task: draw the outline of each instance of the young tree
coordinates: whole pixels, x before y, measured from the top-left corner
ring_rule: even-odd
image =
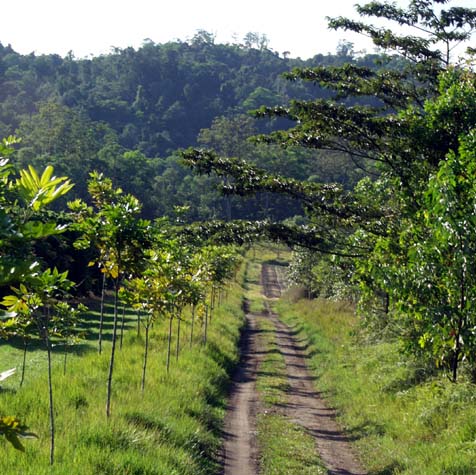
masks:
[[[150,265],[144,272],[142,276],[126,281],[124,286],[121,290],[121,298],[135,309],[141,312],[141,318],[140,323],[144,328],[145,332],[144,341],[144,352],[141,382],[141,391],[145,392],[145,385],[149,351],[150,330],[155,321],[165,314],[164,294],[154,268]],[[151,258],[153,261],[154,257],[152,252]]]
[[[150,222],[140,218],[141,205],[133,195],[123,195],[121,189],[114,189],[111,180],[104,177],[100,174],[93,172],[88,186],[95,208],[88,206],[80,200],[69,203],[69,207],[76,214],[77,228],[83,234],[74,244],[79,248],[95,247],[98,252],[97,262],[102,272],[113,281],[114,293],[114,314],[111,352],[107,383],[106,415],[109,419],[111,412],[111,403],[112,385],[118,326],[118,297],[120,285],[125,275],[134,275],[144,265],[144,251],[149,248],[150,240]],[[100,327],[99,344],[101,349],[102,332]]]
[[[50,430],[50,465],[54,464],[55,438],[55,423],[51,356],[53,339],[62,338],[71,332],[71,327],[75,325],[76,311],[63,301],[66,297],[65,293],[70,289],[73,283],[67,279],[67,272],[60,273],[56,268],[52,271],[48,269],[31,276],[26,284],[22,284],[17,288],[12,287],[14,294],[6,296],[1,303],[14,317],[21,325],[23,321],[33,321],[37,329],[38,336],[43,340],[47,354],[48,387]]]
[[[73,186],[69,180],[64,177],[53,177],[53,168],[48,166],[40,176],[31,165],[28,170],[21,170],[19,179],[11,179],[14,171],[7,158],[13,151],[12,146],[18,141],[11,137],[0,142],[0,220],[2,224],[0,234],[0,283],[7,284],[17,282],[18,286],[15,290],[15,295],[5,297],[1,304],[9,310],[5,319],[0,322],[0,331],[4,337],[18,331],[23,334],[31,324],[35,323],[45,342],[48,355],[51,441],[50,462],[54,461],[54,423],[49,330],[49,312],[40,317],[37,311],[40,307],[44,308],[48,299],[52,297],[59,284],[66,285],[66,275],[48,269],[42,273],[33,251],[33,242],[64,231],[65,227],[52,220],[52,216],[44,213],[47,206],[67,193]],[[0,431],[18,450],[23,448],[17,437],[28,436],[27,427],[14,417],[2,417]],[[28,291],[27,285],[36,290]]]

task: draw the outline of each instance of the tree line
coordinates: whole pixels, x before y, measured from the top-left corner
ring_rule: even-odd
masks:
[[[349,62],[342,65],[297,68],[285,75],[290,81],[316,84],[328,91],[329,97],[318,96],[312,100],[296,98],[278,107],[262,107],[256,115],[294,121],[293,127],[256,137],[258,142],[346,155],[366,175],[349,188],[336,181],[299,179],[267,170],[238,158],[225,159],[212,149],[190,149],[182,154],[190,166],[200,173],[226,177],[223,193],[247,196],[267,191],[286,195],[302,204],[306,218],[300,221],[278,221],[234,222],[227,226],[214,222],[199,231],[214,236],[234,236],[243,242],[258,234],[287,242],[297,249],[293,270],[294,280],[306,285],[309,295],[347,296],[357,301],[364,324],[375,338],[399,338],[404,350],[427,366],[440,367],[455,383],[463,370],[475,381],[476,317],[475,281],[476,265],[474,249],[476,241],[474,164],[476,160],[476,76],[474,72],[474,48],[458,54],[455,48],[471,38],[476,26],[476,9],[448,6],[446,0],[430,1],[411,0],[405,9],[386,2],[373,2],[355,7],[362,19],[335,18],[330,20],[330,27],[364,34],[401,64],[399,68],[384,66],[377,69]],[[407,33],[395,33],[394,24],[406,27]],[[385,26],[376,26],[366,19],[374,19],[376,24],[386,21]],[[365,102],[368,97],[375,98],[373,103]]]

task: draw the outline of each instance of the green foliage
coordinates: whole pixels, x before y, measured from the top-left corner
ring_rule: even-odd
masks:
[[[40,178],[34,168],[30,165],[27,170],[20,170],[20,177],[16,182],[16,189],[19,195],[33,211],[38,211],[65,194],[72,189],[74,185],[65,177],[61,177],[57,178],[53,176],[53,166],[46,167]]]
[[[88,189],[95,208],[88,206],[80,200],[70,202],[68,206],[75,216],[75,222],[74,229],[82,234],[75,243],[76,248],[85,249],[92,246],[96,248],[99,253],[97,263],[101,271],[114,280],[119,281],[126,271],[132,271],[134,267],[141,266],[143,252],[151,241],[150,232],[150,222],[140,218],[141,205],[138,199],[131,195],[123,195],[121,188],[115,189],[111,180],[94,171],[88,184]],[[92,261],[91,265],[97,264]]]
[[[0,166],[0,215],[5,226],[0,236],[0,283],[20,282],[17,288],[11,287],[15,294],[5,296],[0,304],[7,309],[6,318],[0,321],[1,337],[6,338],[19,333],[24,339],[35,325],[39,336],[44,339],[49,355],[50,351],[50,337],[61,336],[61,331],[70,327],[71,318],[76,314],[64,303],[60,304],[58,313],[54,312],[54,308],[63,292],[71,287],[72,283],[66,277],[68,272],[60,273],[57,269],[41,271],[32,251],[32,241],[63,232],[64,228],[53,221],[44,221],[42,213],[47,206],[67,193],[73,186],[66,177],[57,178],[53,176],[53,167],[48,166],[40,176],[33,167],[20,171],[20,177],[14,181],[10,177],[13,170],[2,156]],[[18,438],[32,435],[26,432],[27,427],[14,417],[3,417],[0,431],[15,448],[23,451],[23,447]],[[12,147],[17,141],[12,137],[1,142],[0,153],[7,156],[13,153]],[[52,434],[51,457],[52,464],[54,431],[53,419],[51,419]],[[50,413],[53,414],[53,401],[50,384]]]
[[[13,153],[12,145],[18,142],[15,138],[11,137],[3,140],[0,152],[3,156],[0,160],[0,220],[3,226],[0,232],[0,244],[2,248],[0,252],[0,285],[23,278],[35,270],[38,264],[33,253],[32,245],[34,241],[46,238],[51,235],[60,234],[65,230],[65,226],[60,224],[45,213],[47,206],[67,193],[73,186],[66,177],[53,177],[53,167],[47,167],[40,176],[33,167],[20,171],[20,178],[13,179],[14,169],[7,158],[2,158]]]
[[[3,435],[9,443],[11,443],[14,448],[23,452],[26,451],[20,440],[21,439],[34,438],[38,437],[33,433],[28,431],[28,427],[15,417],[9,416],[0,417],[0,435]]]
[[[213,189],[217,180],[193,176],[177,164],[176,150],[200,143],[202,132],[236,120],[251,123],[243,115],[250,109],[287,103],[290,96],[306,100],[314,95],[327,96],[327,91],[305,83],[285,81],[280,75],[294,67],[309,67],[326,64],[341,64],[347,58],[336,55],[319,55],[307,61],[283,57],[268,48],[265,36],[252,32],[241,42],[225,45],[214,43],[213,34],[202,31],[194,39],[160,44],[147,41],[139,48],[114,49],[110,54],[88,59],[78,59],[70,55],[62,59],[59,55],[25,56],[15,53],[11,47],[0,47],[0,136],[15,133],[24,138],[15,159],[20,169],[32,165],[39,170],[51,164],[58,174],[68,176],[75,184],[73,197],[88,200],[87,181],[91,171],[98,170],[111,178],[116,186],[137,197],[143,204],[142,215],[150,219],[169,213],[174,205],[187,204],[191,206],[189,220],[227,217],[227,202],[231,201],[233,218],[250,216],[261,217],[272,212],[274,216],[289,217],[302,211],[290,201],[263,196],[243,202],[232,198],[223,199]],[[334,165],[333,160],[295,150],[290,153],[263,148],[250,154],[257,163],[270,165],[273,157],[277,159],[280,169],[307,177],[321,174],[315,172],[322,162],[344,181],[355,169],[350,160],[339,157],[351,171],[342,174],[342,163]],[[253,126],[261,133],[289,125],[285,120],[257,121]],[[228,134],[227,139],[240,149],[240,158],[251,146],[238,139],[245,135],[240,127],[240,133]],[[372,68],[372,55],[352,60]],[[62,199],[55,206],[64,205]]]

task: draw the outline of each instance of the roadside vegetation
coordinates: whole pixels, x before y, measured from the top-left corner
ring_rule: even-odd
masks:
[[[138,51],[124,50],[92,61],[50,57],[25,59],[0,44],[0,84],[7,91],[0,103],[0,161],[0,355],[7,364],[0,369],[0,438],[8,452],[0,461],[0,473],[212,474],[218,471],[219,432],[226,382],[236,360],[239,328],[243,323],[238,245],[271,240],[293,248],[289,277],[309,300],[285,299],[278,305],[281,316],[309,343],[309,355],[320,391],[326,391],[373,475],[476,474],[476,213],[476,49],[469,47],[458,59],[460,44],[472,39],[476,30],[476,9],[453,6],[447,0],[410,0],[406,7],[377,1],[355,6],[360,19],[330,18],[330,28],[369,35],[381,54],[354,58],[351,44],[343,45],[337,61],[287,61],[267,49],[265,38],[250,35],[244,45],[215,47],[213,36],[201,31],[190,43],[146,44]],[[266,353],[258,386],[264,404],[273,409],[286,398],[282,362],[268,323],[260,323]],[[275,412],[260,423],[263,465],[281,460],[285,435],[289,451],[301,438],[295,428]],[[260,288],[260,265],[253,251],[245,270],[248,308],[257,314],[267,307]],[[168,65],[173,73],[189,71],[176,85],[179,97],[165,97]],[[243,61],[232,76],[218,74],[227,51]],[[105,96],[101,80],[115,70],[122,72]],[[278,248],[259,253],[259,259],[281,263]],[[254,114],[266,122],[259,128],[243,112],[262,106]],[[100,299],[93,313],[82,305],[93,295]],[[271,83],[253,80],[252,70],[273,78]],[[222,195],[204,192],[207,184],[216,184]],[[179,170],[178,160],[202,178]],[[276,75],[293,65],[299,67],[283,75],[289,85]],[[176,152],[176,148],[194,143],[201,146]],[[275,73],[261,69],[267,63],[276,65]],[[214,72],[211,81],[197,63]],[[93,73],[92,64],[105,67]]]
[[[468,475],[476,473],[476,417],[474,385],[465,380],[455,385],[443,373],[438,373],[428,364],[402,355],[398,342],[370,339],[367,333],[361,328],[351,305],[322,299],[292,301],[291,292],[277,306],[281,318],[309,343],[310,366],[317,378],[316,385],[338,410],[340,421],[354,442],[370,474],[428,475],[439,474]]]
[[[62,436],[57,439],[55,465],[50,467],[48,458],[49,442],[47,384],[43,369],[46,365],[44,352],[38,349],[28,353],[28,376],[19,390],[19,373],[1,385],[0,412],[14,413],[26,420],[38,436],[37,440],[28,441],[25,453],[16,450],[8,444],[2,444],[3,456],[0,460],[0,473],[45,474],[163,474],[190,475],[219,473],[220,426],[225,412],[225,400],[230,373],[238,358],[237,348],[240,328],[243,322],[241,285],[235,284],[228,289],[226,301],[216,308],[212,323],[208,329],[207,346],[203,344],[203,321],[196,323],[194,341],[190,343],[190,323],[183,325],[180,359],[172,361],[169,375],[166,370],[166,361],[168,322],[164,320],[156,322],[150,336],[149,375],[146,392],[141,392],[142,358],[145,334],[137,335],[135,314],[126,314],[127,327],[122,350],[117,350],[112,412],[110,420],[106,422],[104,413],[107,369],[109,362],[111,323],[114,317],[112,304],[107,305],[105,317],[107,331],[104,336],[104,352],[98,356],[95,337],[76,348],[69,357],[67,372],[63,375],[63,356],[60,349],[53,356],[53,376],[56,399],[57,431]],[[21,362],[22,352],[10,345],[1,345],[2,361]],[[98,313],[85,315],[84,321],[95,327],[98,323]],[[89,337],[98,336],[94,331]]]

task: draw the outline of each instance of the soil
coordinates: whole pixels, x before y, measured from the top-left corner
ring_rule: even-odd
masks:
[[[336,413],[326,402],[322,395],[315,389],[314,378],[307,369],[306,342],[298,341],[291,328],[279,320],[278,316],[267,307],[266,317],[272,320],[275,326],[278,345],[285,359],[289,385],[287,403],[277,409],[295,423],[303,427],[316,440],[316,449],[327,468],[329,475],[365,475],[366,473],[352,450],[350,443],[336,420]],[[256,428],[255,424],[256,414],[259,409],[259,402],[255,387],[257,371],[260,359],[257,349],[257,338],[256,319],[263,316],[248,313],[246,326],[242,340],[242,359],[234,379],[225,420],[224,449],[224,475],[258,475],[258,448],[256,444]],[[279,266],[262,264],[262,283],[264,295],[269,299],[279,298],[283,287]]]
[[[230,397],[228,401],[227,410],[224,427],[224,438],[223,455],[224,475],[256,475],[258,471],[258,454],[256,440],[256,412],[258,405],[256,389],[256,378],[259,361],[257,346],[257,340],[256,315],[247,313],[246,318],[246,325],[242,335],[241,344],[241,360],[233,379]]]

